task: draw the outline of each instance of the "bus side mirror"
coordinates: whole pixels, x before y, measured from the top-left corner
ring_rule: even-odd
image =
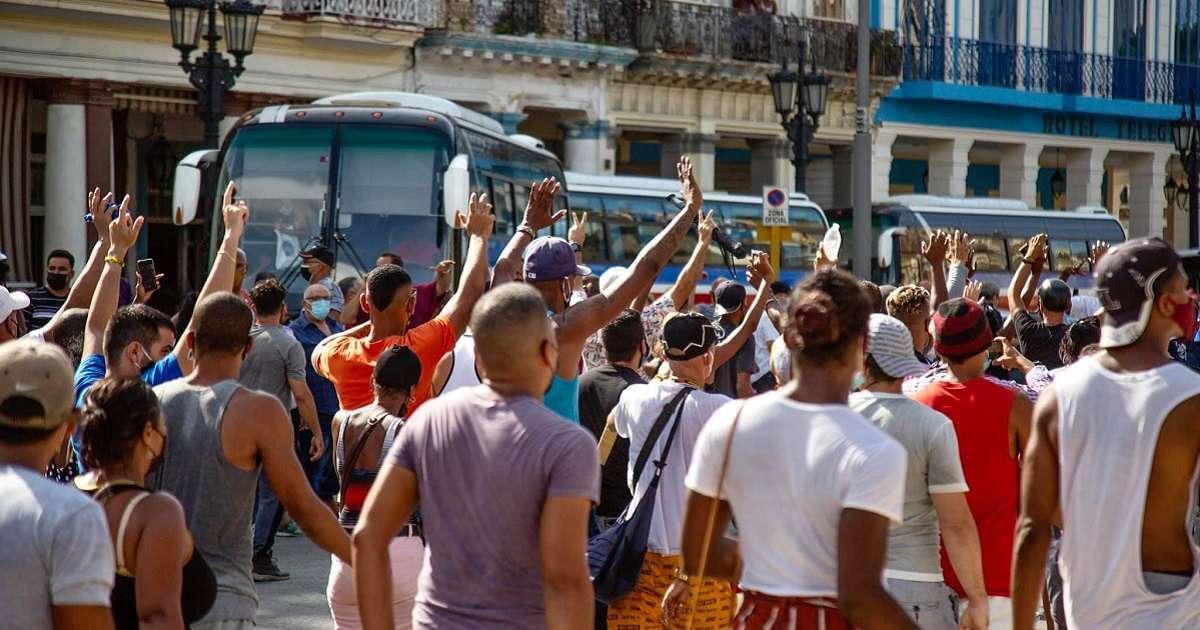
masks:
[[[907,232],[907,228],[903,227],[893,227],[885,230],[880,234],[878,244],[878,263],[879,267],[885,269],[891,266],[894,255],[894,249],[895,237],[901,236]]]
[[[175,170],[172,203],[174,224],[180,226],[190,223],[197,217],[201,194],[203,170],[216,159],[218,151],[213,149],[192,152],[181,160]]]
[[[444,219],[447,225],[453,228],[455,224],[455,214],[460,211],[465,214],[468,210],[470,191],[470,179],[468,165],[468,157],[464,154],[458,154],[452,159],[443,176],[443,195]]]

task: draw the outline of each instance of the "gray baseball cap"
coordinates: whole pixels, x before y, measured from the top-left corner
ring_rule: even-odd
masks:
[[[872,314],[869,319],[868,336],[868,353],[885,373],[894,378],[904,378],[926,372],[927,367],[915,358],[912,336],[906,325],[896,318],[882,314]]]

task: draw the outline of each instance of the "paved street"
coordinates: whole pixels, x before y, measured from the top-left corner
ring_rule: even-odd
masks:
[[[283,582],[256,584],[260,600],[257,622],[259,627],[274,630],[323,630],[333,628],[325,593],[330,564],[330,555],[317,548],[305,537],[288,538],[278,536],[275,546],[276,559],[282,569],[291,574],[291,579]]]

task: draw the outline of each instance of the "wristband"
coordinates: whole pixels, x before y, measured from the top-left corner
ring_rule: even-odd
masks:
[[[1032,260],[1028,258],[1023,258],[1022,261],[1023,262],[1028,265],[1033,266],[1038,264],[1038,261]]]
[[[582,248],[583,247],[579,244],[574,242],[570,242],[569,245],[572,251],[576,253],[580,253]]]
[[[122,268],[126,267],[125,266],[125,262],[120,259],[110,255],[104,258],[104,262],[114,264]]]
[[[531,239],[537,238],[533,229],[526,225],[522,224],[516,230],[517,233],[523,233],[527,235]]]

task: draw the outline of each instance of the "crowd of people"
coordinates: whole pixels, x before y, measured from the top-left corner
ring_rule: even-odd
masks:
[[[366,277],[335,279],[335,253],[319,245],[302,253],[300,308],[289,314],[287,287],[269,273],[250,279],[240,241],[252,209],[224,190],[221,241],[204,286],[171,317],[147,304],[154,293],[124,267],[144,224],[123,199],[111,221],[95,221],[96,243],[77,277],[70,252],[49,253],[44,287],[27,293],[0,286],[0,529],[12,543],[0,549],[0,597],[13,628],[253,628],[260,582],[289,579],[272,552],[277,532],[296,528],[332,557],[326,595],[336,628],[867,628],[1200,628],[1200,590],[1192,532],[1200,447],[1200,376],[1171,357],[1168,346],[1197,333],[1197,304],[1175,250],[1158,238],[1095,246],[1089,259],[1042,281],[1050,247],[1045,234],[1029,238],[1008,289],[976,280],[970,235],[935,231],[922,246],[924,282],[886,287],[853,278],[821,249],[812,272],[794,288],[778,281],[767,254],[750,253],[742,272],[699,289],[716,226],[686,157],[677,170],[684,204],[628,265],[593,276],[584,258],[587,215],[572,215],[566,239],[539,235],[566,218],[554,179],[533,183],[525,212],[492,266],[487,257],[496,221],[487,195],[474,195],[456,225],[468,246],[456,284],[450,260],[435,266],[436,281],[416,286],[399,252],[384,252]],[[695,243],[675,282],[659,296],[652,287],[691,233]],[[87,200],[90,216],[107,216],[114,197],[94,189]],[[1090,267],[1097,297],[1077,294],[1067,281]]]

